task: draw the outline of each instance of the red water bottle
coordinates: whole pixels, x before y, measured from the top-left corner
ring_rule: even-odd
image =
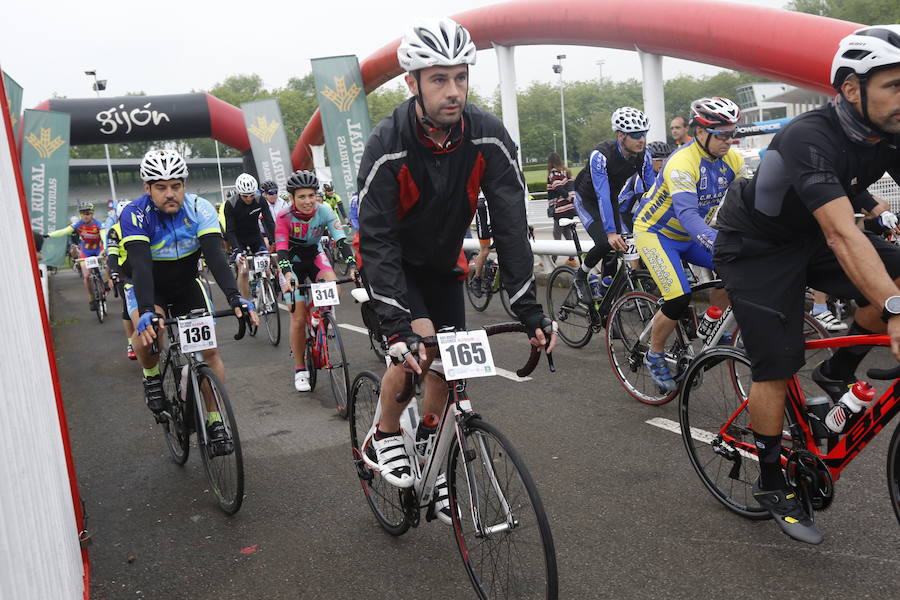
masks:
[[[711,305],[705,312],[697,328],[697,335],[699,338],[704,340],[716,330],[717,325],[723,314],[723,311],[717,306]]]
[[[839,434],[849,430],[864,413],[875,397],[875,389],[867,383],[859,380],[842,396],[838,402],[829,412],[825,419],[826,426],[833,432]]]

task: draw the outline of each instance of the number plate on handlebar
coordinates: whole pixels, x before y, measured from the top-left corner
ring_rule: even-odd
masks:
[[[339,297],[337,291],[337,285],[335,281],[328,281],[320,283],[312,283],[310,287],[311,296],[314,306],[319,307],[331,306],[340,304]]]
[[[87,269],[99,268],[99,259],[95,255],[91,257],[86,257],[84,260],[84,264]]]
[[[179,336],[182,352],[188,353],[210,349],[217,347],[216,334],[213,316],[209,315],[207,316],[191,319],[179,319],[178,324]]]
[[[626,260],[637,260],[640,258],[639,254],[636,249],[635,243],[635,239],[633,234],[624,234],[622,237],[627,245],[627,249],[623,254],[623,258]]]
[[[446,380],[455,380],[496,375],[496,369],[494,365],[487,334],[483,329],[471,331],[461,331],[436,334]]]
[[[255,271],[260,272],[264,272],[269,268],[270,262],[270,258],[267,256],[254,256],[254,267]]]

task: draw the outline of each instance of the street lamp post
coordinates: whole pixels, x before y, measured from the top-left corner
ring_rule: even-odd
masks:
[[[111,191],[114,208],[117,203],[117,198],[108,145],[104,143],[104,147],[107,165]],[[96,93],[98,98],[100,98],[100,92],[106,89],[107,85],[107,80],[99,80],[96,74],[96,70],[87,70],[83,72],[89,77],[93,77],[94,81],[92,88]]]
[[[559,82],[561,111],[562,135],[563,155],[564,165],[568,168],[567,151],[567,147],[566,128],[565,117],[564,98],[563,69],[561,61],[566,58],[566,55],[557,55],[557,63],[553,65],[553,71],[559,75]]]
[[[553,135],[554,153],[556,153],[558,152],[557,147],[557,136],[556,132],[553,132]]]

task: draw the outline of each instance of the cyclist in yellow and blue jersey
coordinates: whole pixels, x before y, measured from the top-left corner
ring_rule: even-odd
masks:
[[[664,349],[665,342],[674,330],[679,317],[689,305],[691,289],[681,261],[712,269],[712,249],[717,231],[711,227],[720,203],[732,181],[746,174],[743,158],[731,145],[740,115],[739,106],[725,98],[700,98],[691,104],[692,122],[695,128],[694,140],[680,148],[669,157],[650,190],[643,197],[634,221],[635,245],[665,300],[653,323],[650,350],[643,360],[661,391],[671,392],[677,385],[665,361]],[[720,289],[712,298],[714,304],[725,305],[726,299]]]
[[[126,354],[129,360],[137,360],[133,346],[134,326],[127,311],[126,289],[130,284],[130,278],[124,273],[124,266],[127,260],[127,252],[121,243],[122,237],[121,225],[119,218],[124,209],[131,201],[119,201],[106,223],[114,222],[105,232],[105,242],[107,250],[107,266],[109,274],[119,281],[115,284],[120,286],[120,295],[123,304],[122,321],[127,340]]]

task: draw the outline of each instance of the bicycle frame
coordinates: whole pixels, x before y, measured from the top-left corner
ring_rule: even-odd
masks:
[[[866,412],[849,430],[844,433],[839,441],[824,454],[818,446],[807,421],[804,395],[797,376],[793,375],[788,385],[786,409],[791,411],[795,422],[795,429],[790,432],[796,446],[812,454],[826,465],[833,480],[837,481],[841,473],[866,446],[890,421],[900,410],[900,380],[895,380],[882,396],[872,403]],[[881,346],[890,347],[890,337],[881,335],[848,336],[811,340],[805,343],[805,349],[837,348],[855,346]],[[740,451],[756,456],[757,452],[753,443],[737,442],[727,432],[733,422],[742,411],[747,410],[750,398],[746,398],[718,433],[721,439]],[[783,449],[782,463],[786,464],[787,458],[794,449]]]
[[[168,325],[167,330],[169,342],[169,355],[178,354],[183,356],[186,361],[182,368],[180,375],[181,379],[181,402],[187,407],[191,398],[193,401],[194,429],[198,437],[198,444],[205,447],[209,445],[208,435],[205,427],[202,426],[202,417],[205,412],[205,407],[199,403],[204,402],[203,393],[200,389],[196,373],[199,366],[206,364],[201,352],[185,353],[181,352],[181,345],[174,325]],[[231,437],[231,430],[227,434]],[[226,430],[231,425],[227,424]],[[189,380],[190,386],[186,385]]]
[[[428,373],[438,377],[447,385],[447,401],[443,409],[435,436],[435,441],[427,451],[422,465],[415,450],[415,437],[416,425],[419,421],[417,402],[411,401],[401,416],[401,433],[408,456],[412,457],[413,490],[420,510],[431,506],[437,477],[446,464],[453,442],[460,444],[464,458],[468,451],[462,429],[466,421],[479,416],[473,409],[467,394],[465,381],[445,381],[441,373],[433,369]],[[484,463],[485,469],[489,471],[491,482],[503,506],[506,517],[506,523],[484,527],[482,522],[477,497],[472,497],[472,490],[477,488],[477,484],[465,458],[464,463],[467,478],[472,519],[478,536],[485,536],[512,528],[515,524],[510,508],[491,464]],[[367,433],[359,453],[367,467],[380,473],[379,465],[368,457],[367,451],[372,441],[381,412],[379,403],[376,409],[372,425]],[[482,447],[482,455],[486,455],[486,449]]]

